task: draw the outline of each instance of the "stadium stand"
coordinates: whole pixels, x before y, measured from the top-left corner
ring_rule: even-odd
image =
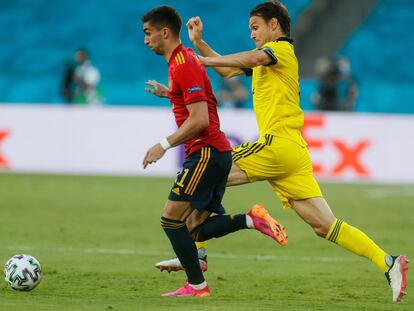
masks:
[[[0,102],[62,103],[59,90],[65,62],[78,47],[85,47],[90,50],[94,64],[101,70],[103,90],[107,105],[168,105],[167,101],[157,100],[143,91],[146,79],[166,80],[166,66],[162,66],[159,59],[143,45],[140,17],[143,13],[158,5],[157,0],[145,1],[125,0],[121,2],[106,1],[104,6],[99,0],[84,0],[81,5],[76,1],[49,1],[45,0],[31,1],[0,1],[0,40],[10,44],[3,44],[0,50]],[[409,102],[414,98],[412,61],[411,56],[414,51],[414,34],[407,26],[413,17],[414,2],[410,0],[381,0],[368,17],[336,53],[350,58],[353,72],[359,84],[359,94],[356,111],[414,113],[414,106]],[[259,2],[251,0],[241,2],[236,0],[220,1],[197,0],[189,6],[185,2],[168,0],[164,3],[174,5],[180,11],[184,21],[194,15],[200,15],[206,25],[205,37],[221,54],[253,48],[247,25],[247,17],[251,8]],[[302,77],[301,89],[302,107],[306,110],[313,110],[309,97],[317,85],[315,77]],[[295,23],[299,15],[316,2],[309,0],[291,0],[285,2]],[[220,83],[220,76],[210,73],[216,91]],[[184,44],[190,44],[184,34]]]
[[[414,98],[414,76],[412,55],[414,55],[414,34],[409,26],[414,16],[414,2],[410,0],[382,0],[375,8],[363,25],[359,28],[339,52],[340,55],[345,55],[351,60],[353,73],[358,80],[360,92],[357,107],[358,111],[414,113],[414,106],[412,102]]]
[[[149,79],[158,79],[165,82],[166,72],[159,59],[143,45],[143,38],[140,19],[141,15],[150,9],[161,4],[157,1],[138,1],[134,0],[110,1],[88,0],[83,1],[63,0],[51,1],[45,0],[29,1],[0,1],[0,40],[10,44],[3,44],[0,53],[0,102],[60,103],[62,99],[59,95],[60,80],[63,73],[65,60],[71,57],[78,47],[89,48],[94,64],[101,70],[103,91],[108,104],[116,105],[159,104],[166,101],[156,100],[144,92],[145,81]],[[174,5],[182,15],[184,22],[193,15],[199,15],[203,18],[206,28],[205,37],[226,53],[252,48],[253,44],[248,40],[249,34],[247,19],[250,10],[259,1],[239,1],[235,0],[219,1],[200,0],[192,1],[190,6],[185,1],[166,1],[162,3]],[[294,0],[286,3],[294,21],[300,11],[306,8],[311,0]],[[218,86],[219,76],[212,74],[213,84]]]

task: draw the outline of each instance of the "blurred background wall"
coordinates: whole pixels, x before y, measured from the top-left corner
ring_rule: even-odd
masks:
[[[164,61],[144,46],[140,17],[148,10],[161,4],[159,1],[117,0],[54,0],[0,0],[0,102],[15,103],[40,103],[63,104],[60,91],[65,64],[73,60],[75,50],[80,47],[88,49],[93,63],[100,70],[101,78],[100,88],[106,105],[168,105],[168,101],[159,100],[144,91],[145,81],[152,78],[166,83],[166,67]],[[358,87],[356,101],[351,110],[369,112],[414,113],[414,34],[409,26],[414,16],[414,1],[409,0],[341,1],[317,0],[288,0],[284,1],[291,15],[293,27],[292,33],[301,67],[301,105],[306,110],[318,109],[314,101],[324,64],[341,56],[349,61],[349,69]],[[205,27],[204,38],[219,52],[225,54],[254,48],[253,42],[249,39],[248,16],[251,9],[261,1],[211,0],[196,0],[192,1],[164,1],[178,9],[184,22],[191,16],[198,15],[203,19]],[[210,75],[216,92],[221,82],[220,77],[211,71]],[[189,45],[185,28],[181,32],[184,44]],[[242,105],[246,108],[252,107],[250,97]],[[248,90],[250,81],[243,78],[242,82]]]

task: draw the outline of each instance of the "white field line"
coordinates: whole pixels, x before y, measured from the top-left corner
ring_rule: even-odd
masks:
[[[414,197],[414,187],[410,186],[406,186],[404,187],[393,188],[385,187],[380,187],[367,190],[363,193],[366,198],[377,198],[398,197]]]
[[[0,249],[11,251],[15,251],[17,253],[31,252],[38,251],[47,252],[70,253],[102,254],[123,255],[157,256],[166,257],[160,259],[170,259],[174,255],[170,252],[156,251],[151,251],[140,249],[119,249],[97,248],[44,248],[24,246],[9,246],[7,247],[0,247]],[[307,262],[311,261],[316,262],[345,262],[356,261],[356,258],[336,257],[314,256],[283,256],[261,255],[244,255],[240,254],[234,255],[230,254],[208,253],[209,258],[214,258],[226,260],[262,261],[298,261]]]

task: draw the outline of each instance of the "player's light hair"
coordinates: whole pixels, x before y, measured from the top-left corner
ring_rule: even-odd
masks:
[[[265,2],[256,6],[250,13],[250,17],[254,16],[258,16],[263,18],[268,23],[272,18],[276,18],[280,25],[283,32],[285,36],[290,36],[290,17],[287,8],[279,1],[274,0],[272,1]]]
[[[143,15],[141,19],[143,23],[148,22],[159,29],[165,27],[170,29],[173,34],[177,37],[179,37],[182,24],[181,18],[176,9],[170,6],[163,5],[155,8]]]

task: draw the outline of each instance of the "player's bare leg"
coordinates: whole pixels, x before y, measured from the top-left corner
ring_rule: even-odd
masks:
[[[240,185],[248,183],[250,183],[248,177],[244,171],[242,170],[233,162],[232,165],[230,172],[228,176],[227,184],[226,187]]]
[[[191,214],[188,217],[186,221],[186,224],[189,231],[191,232],[198,226],[204,222],[210,217],[211,213],[211,212],[203,210],[205,211],[203,211],[193,210]]]
[[[311,226],[317,235],[337,244],[346,249],[358,255],[370,259],[386,276],[393,293],[393,301],[400,301],[405,294],[406,284],[406,277],[408,269],[408,260],[406,256],[392,256],[383,251],[379,246],[360,230],[335,217],[326,201],[321,197],[306,199],[307,200],[292,201],[292,206],[296,213],[307,223]]]
[[[305,222],[309,224],[317,235],[321,237],[325,237],[328,233],[333,223],[336,219],[326,201],[320,197],[303,200],[292,201],[292,207],[295,211]]]
[[[286,245],[288,241],[287,235],[283,226],[276,220],[271,217],[266,209],[260,204],[256,204],[250,209],[246,215],[248,216],[248,222],[252,222],[248,226],[249,228],[253,228],[272,238],[276,241],[281,245]],[[227,183],[227,187],[232,186],[240,185],[250,183],[250,181],[247,175],[238,165],[233,162],[228,178]]]

